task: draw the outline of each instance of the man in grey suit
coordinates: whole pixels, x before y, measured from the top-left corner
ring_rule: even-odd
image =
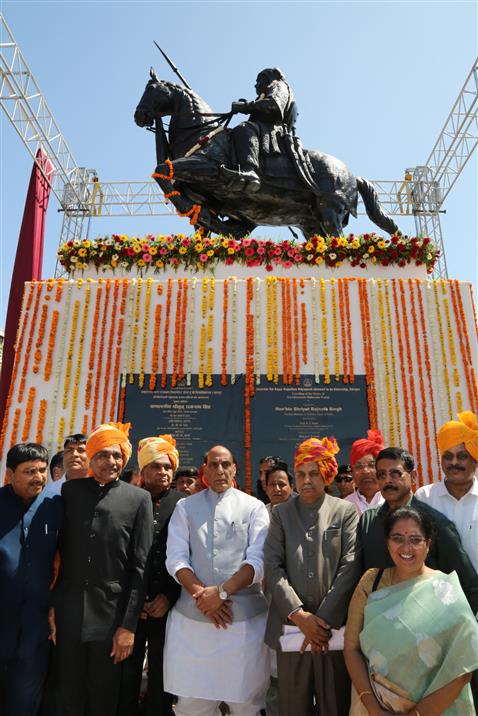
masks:
[[[298,495],[285,503],[276,506],[272,512],[270,530],[265,546],[265,577],[267,589],[272,597],[269,613],[265,641],[272,648],[277,649],[280,716],[309,716],[313,711],[314,696],[320,716],[343,716],[348,713],[350,702],[350,683],[341,651],[328,651],[332,628],[339,629],[346,619],[348,603],[360,575],[355,553],[358,515],[352,504],[326,494],[324,488],[333,481],[337,471],[337,463],[334,456],[340,449],[333,438],[310,438],[298,447],[295,457],[295,484]],[[278,643],[284,625],[296,624],[304,636],[300,652],[282,652]]]

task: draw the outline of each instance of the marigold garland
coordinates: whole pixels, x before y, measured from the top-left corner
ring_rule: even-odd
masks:
[[[180,277],[177,282],[176,302],[175,311],[175,330],[173,344],[173,363],[171,384],[173,388],[177,385],[177,381],[179,368],[179,355],[180,335],[181,327],[182,305],[183,281]]]
[[[193,278],[191,288],[191,297],[189,317],[188,345],[187,356],[187,371],[186,380],[187,386],[191,386],[192,365],[193,357],[194,335],[195,323],[196,301],[197,298],[196,293],[197,278]]]
[[[122,293],[120,307],[120,316],[118,324],[115,358],[115,363],[113,375],[113,388],[111,392],[110,409],[110,422],[114,421],[116,417],[117,389],[120,373],[120,362],[123,339],[123,335],[125,320],[126,299],[129,285],[129,282],[126,278],[122,283]]]
[[[250,410],[250,401],[255,392],[254,383],[254,317],[251,311],[251,304],[253,297],[253,279],[249,278],[246,281],[246,369],[245,392],[245,435],[244,439],[246,464],[245,487],[247,493],[250,494],[251,490],[251,433]]]
[[[389,437],[390,425],[388,418],[388,405],[386,389],[385,366],[383,352],[383,347],[381,339],[381,327],[378,303],[378,283],[373,278],[367,282],[370,292],[370,304],[372,339],[372,343],[375,369],[376,383],[377,387],[376,392],[378,411],[378,423],[381,427],[387,441]]]
[[[37,426],[36,437],[35,441],[39,444],[43,444],[43,433],[47,408],[47,399],[41,399],[39,404],[38,421]]]
[[[340,358],[338,336],[337,306],[336,285],[336,278],[330,278],[330,289],[332,304],[332,316],[333,336],[334,358],[334,368],[335,380],[337,383],[340,379],[341,368],[340,363]],[[343,369],[343,373],[345,374],[345,369]]]
[[[205,356],[206,350],[206,326],[203,322],[200,327],[199,344],[199,356],[198,379],[198,387],[203,389],[204,385]]]
[[[101,332],[99,347],[99,355],[100,357],[104,355],[104,349],[106,330],[112,279],[107,279],[105,284],[104,305],[103,316],[101,326],[105,328]],[[91,421],[92,427],[97,425],[97,417],[98,405],[101,388],[101,379],[103,364],[99,360],[97,364],[95,386],[91,416]]]
[[[63,409],[66,409],[68,404],[72,365],[74,346],[76,336],[79,312],[81,303],[79,300],[75,300],[73,309],[72,322],[69,341],[64,381],[63,398],[62,405]]]
[[[448,361],[444,336],[444,332],[438,289],[438,282],[436,279],[433,283],[433,287],[435,306],[435,314],[437,319],[439,331],[439,337],[441,352],[441,358],[439,364],[443,372],[443,377],[446,391],[447,403],[447,412],[444,418],[444,421],[452,418],[454,414],[452,403],[450,378],[448,372]]]
[[[353,279],[345,278],[344,281],[345,309],[345,313],[347,333],[348,353],[349,384],[354,384],[354,363],[353,356],[352,333],[351,334],[352,327],[352,323],[350,309],[350,295],[349,290],[350,284]]]
[[[24,355],[23,366],[21,374],[21,379],[17,397],[18,403],[22,402],[25,389],[26,380],[34,335],[35,331],[35,327],[32,321]],[[42,295],[43,285],[40,283],[35,282],[35,289],[36,293],[34,306],[32,315],[34,319],[38,314],[41,295]]]
[[[293,308],[294,344],[295,377],[295,384],[300,386],[300,355],[299,332],[298,305],[298,296],[297,279],[293,277],[292,284]]]
[[[346,385],[349,382],[348,365],[347,331],[345,323],[345,300],[343,279],[338,279],[339,306],[339,310],[341,333],[342,352],[343,360],[343,381]]]
[[[410,414],[407,407],[409,404],[409,398],[408,387],[405,370],[405,364],[404,349],[401,331],[397,331],[398,353],[398,364],[400,368],[401,384],[401,389],[403,393],[403,401],[405,421],[406,440],[407,440],[405,448],[411,453],[413,452],[411,428],[410,425]],[[401,325],[399,310],[399,299],[397,289],[397,283],[395,280],[390,283],[392,283],[395,323],[396,326]]]
[[[184,377],[185,342],[186,329],[187,325],[187,310],[189,295],[189,279],[185,278],[183,282],[182,313],[181,312],[180,330],[179,353],[178,381],[182,381]]]
[[[97,336],[100,325],[100,309],[103,289],[102,280],[100,280],[97,287],[96,294],[92,332],[90,352],[88,364],[88,374],[85,392],[85,409],[89,410],[90,404],[95,362],[97,357],[96,344]]]
[[[278,286],[277,279],[273,276],[272,283],[272,342],[273,346],[272,357],[273,383],[277,385],[279,380],[279,363],[278,340],[278,305],[277,296]]]
[[[325,384],[330,384],[329,356],[328,345],[328,330],[327,317],[326,302],[325,281],[322,277],[320,280],[320,304],[322,319],[321,318],[322,336],[323,357],[324,369],[324,380]]]
[[[140,314],[141,298],[143,282],[143,278],[138,278],[136,285],[136,295],[134,307],[133,331],[131,343],[131,350],[129,374],[128,383],[133,385],[136,369],[136,353],[138,338]]]
[[[363,343],[364,349],[364,365],[366,377],[367,391],[367,400],[368,406],[370,427],[375,430],[378,426],[378,413],[376,395],[372,344],[370,324],[370,310],[368,296],[365,279],[358,279],[357,283],[359,295],[359,303]]]
[[[391,381],[391,372],[389,364],[388,347],[388,340],[389,336],[386,325],[383,290],[383,285],[381,280],[377,280],[378,309],[380,322],[381,340],[381,349],[383,360],[385,389],[386,393],[390,444],[394,445],[398,444],[395,431],[395,414],[396,410],[393,404]],[[389,352],[393,353],[393,346]]]
[[[443,278],[440,282],[442,296],[442,300],[444,308],[445,318],[448,336],[448,343],[450,350],[451,360],[453,371],[453,380],[455,388],[456,412],[461,412],[463,409],[463,405],[460,387],[460,382],[454,336],[452,328],[450,313],[449,303],[447,295],[447,288],[448,284]]]
[[[42,304],[38,335],[36,343],[36,349],[34,355],[34,359],[32,371],[35,374],[39,373],[41,360],[42,360],[42,353],[41,349],[43,344],[45,333],[45,329],[49,308],[48,303]]]
[[[261,286],[262,282],[260,278],[255,278],[255,294],[254,298],[255,316],[254,326],[255,328],[255,365],[254,363],[255,379],[256,385],[260,385],[261,363],[261,356],[260,352],[261,342],[260,324],[261,310],[260,312],[261,304]]]
[[[208,347],[207,350],[206,373],[205,385],[208,387],[212,387],[212,371],[213,351],[212,347]]]
[[[110,393],[115,394],[117,387],[115,382],[112,388],[110,384],[111,378],[111,370],[113,366],[113,349],[115,334],[117,328],[119,288],[120,288],[120,279],[114,280],[113,297],[110,313],[109,326],[109,336],[108,338],[105,371],[103,382],[103,396],[101,416],[101,424],[105,423],[107,418],[108,397]]]
[[[57,407],[60,388],[62,367],[62,361],[58,359],[55,363],[55,368],[53,382],[53,391],[52,398],[50,402],[50,416],[47,438],[47,444],[52,445],[54,441],[54,434],[55,422],[57,414]],[[65,303],[60,326],[60,337],[58,347],[58,356],[64,356],[64,352],[66,343],[66,337],[67,327],[69,323],[72,294],[74,282],[70,279],[67,283],[67,290]]]
[[[152,278],[148,278],[146,282],[146,290],[144,312],[144,316],[140,364],[140,370],[138,383],[140,388],[143,388],[147,346],[149,330],[151,295]]]
[[[212,342],[213,338],[214,316],[215,292],[215,280],[213,276],[209,281],[209,287],[208,308],[209,312],[207,322],[206,342]],[[205,383],[208,387],[212,386],[212,363],[213,351],[212,346],[207,348],[206,377]]]
[[[25,418],[21,438],[22,442],[26,442],[29,441],[33,412],[34,404],[36,396],[36,388],[32,386],[29,388],[28,393],[26,406],[25,413]]]
[[[165,328],[163,346],[163,348],[161,382],[161,386],[164,390],[166,386],[167,379],[168,357],[170,326],[171,305],[172,299],[172,286],[173,284],[172,279],[168,279],[167,286],[166,308],[165,317]]]
[[[228,312],[229,290],[228,292],[229,280],[226,278],[223,283],[223,310],[222,333],[221,369],[221,385],[226,386],[227,384],[227,350],[228,328],[227,322]]]
[[[62,449],[65,433],[65,419],[62,415],[59,420],[58,428],[57,443],[57,451],[60,451]]]
[[[436,419],[436,415],[434,395],[435,392],[432,377],[430,353],[427,335],[427,324],[426,320],[421,287],[422,287],[422,282],[415,278],[414,284],[417,297],[419,317],[420,317],[420,327],[423,343],[423,355],[425,367],[425,371],[427,376],[427,389],[426,393],[430,399],[433,432],[430,438],[434,446],[435,460],[439,463],[440,457],[436,440],[432,439],[437,435],[438,429]],[[430,463],[429,468],[432,469],[432,464]]]
[[[313,328],[313,349],[314,367],[315,381],[317,385],[320,381],[319,352],[318,318],[317,299],[317,280],[313,277],[310,284],[311,288],[312,316]]]
[[[410,443],[410,450],[412,454],[419,456],[420,450],[419,435],[421,435],[419,428],[417,405],[414,378],[414,365],[410,337],[408,329],[409,319],[409,306],[407,306],[405,294],[405,283],[403,279],[400,279],[398,285],[399,285],[402,316],[401,324],[405,347],[407,367],[407,372],[409,383],[409,389],[408,391],[410,400],[409,407],[412,413],[413,426],[412,433],[412,439],[415,438],[415,444]]]
[[[475,303],[471,284],[469,284],[468,287],[470,295],[470,302],[472,310],[474,320],[474,324],[477,343],[478,341],[478,320]]]
[[[123,422],[125,406],[126,389],[128,369],[132,348],[132,333],[131,329],[133,317],[135,294],[134,288],[136,284],[136,280],[134,278],[129,287],[127,303],[126,326],[126,335],[128,338],[128,343],[127,350],[123,350],[123,359],[121,377],[121,382],[118,412],[118,420]],[[158,294],[160,287],[158,284]]]
[[[301,321],[302,357],[303,364],[307,365],[308,361],[307,344],[307,320],[306,305],[302,301],[301,306]]]
[[[476,376],[473,366],[470,360],[472,353],[469,337],[466,325],[466,318],[460,292],[459,284],[457,280],[449,281],[450,291],[458,336],[462,361],[466,380],[469,404],[471,410],[476,413],[478,401],[477,396],[478,391],[477,387]]]
[[[21,408],[16,408],[14,412],[14,417],[12,427],[12,431],[10,441],[10,448],[18,442],[17,436],[18,434],[18,430],[21,414]]]
[[[397,368],[393,343],[393,339],[395,332],[395,327],[392,321],[390,294],[390,281],[386,279],[383,283],[385,304],[387,323],[387,330],[390,343],[391,372],[393,391],[394,404],[392,408],[395,414],[396,426],[397,444],[402,446],[403,440],[401,420],[400,400],[397,375]]]
[[[73,434],[75,431],[75,425],[76,413],[79,391],[79,385],[81,372],[83,364],[83,352],[89,309],[91,288],[88,284],[85,291],[85,296],[79,341],[78,356],[76,363],[76,368],[73,387],[73,394],[71,403],[71,407],[69,429],[69,434]]]

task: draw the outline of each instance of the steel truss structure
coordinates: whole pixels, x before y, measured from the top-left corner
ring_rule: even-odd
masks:
[[[60,242],[89,236],[91,218],[109,216],[154,216],[175,214],[174,207],[165,200],[155,182],[100,182],[96,170],[78,166],[60,129],[4,17],[0,13],[0,104],[34,161],[39,148],[47,154],[54,168],[53,175],[46,176],[64,214]],[[442,255],[435,266],[435,277],[447,278],[447,270],[440,219],[443,203],[478,144],[478,58],[472,68],[425,165],[407,169],[403,181],[372,180],[386,211],[393,216],[414,216],[417,235],[427,236],[439,246]],[[359,213],[365,213],[363,205],[359,204]]]

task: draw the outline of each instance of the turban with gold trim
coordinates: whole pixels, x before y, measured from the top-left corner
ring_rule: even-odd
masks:
[[[176,441],[169,433],[155,437],[148,437],[139,441],[138,446],[138,463],[140,470],[160,457],[166,454],[169,458],[174,472],[177,470],[179,463],[179,453],[176,447]]]
[[[317,463],[320,473],[326,485],[332,483],[337,473],[338,467],[337,462],[334,456],[339,452],[339,447],[334,437],[328,438],[326,437],[322,439],[312,437],[300,444],[295,453],[295,469],[299,468],[303,463],[309,462],[313,462]]]
[[[447,422],[439,429],[437,437],[438,446],[441,454],[451,448],[463,443],[468,453],[472,456],[474,460],[478,461],[478,423],[476,415],[470,411],[458,413],[458,421],[453,420]]]
[[[352,445],[350,455],[350,462],[352,466],[361,458],[367,455],[373,455],[374,459],[385,446],[383,436],[380,430],[368,430],[366,438],[356,440]]]
[[[120,446],[123,457],[123,469],[132,455],[132,446],[128,438],[129,432],[131,425],[130,423],[123,424],[110,422],[112,423],[102,424],[91,432],[86,443],[86,452],[89,460],[91,460],[95,454],[105,449],[116,445]]]

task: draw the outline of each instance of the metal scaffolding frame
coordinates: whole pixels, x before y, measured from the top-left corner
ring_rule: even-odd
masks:
[[[174,207],[165,200],[155,182],[100,182],[96,170],[78,166],[60,129],[4,17],[0,13],[0,104],[35,162],[40,147],[47,155],[55,171],[48,176],[42,170],[60,204],[63,215],[60,243],[89,235],[91,218],[110,216],[145,216],[170,215],[175,213]],[[417,235],[427,236],[439,246],[441,253],[434,272],[437,277],[448,277],[440,219],[441,207],[464,167],[478,144],[478,58],[472,68],[425,165],[407,169],[403,181],[372,180],[384,208],[391,216],[414,216]],[[359,213],[365,213],[363,206],[359,201]]]

